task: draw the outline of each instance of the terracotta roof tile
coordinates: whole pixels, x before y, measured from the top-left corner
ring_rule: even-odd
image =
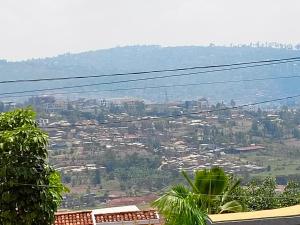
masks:
[[[102,214],[96,214],[95,217],[97,223],[108,222],[130,221],[147,220],[159,219],[158,215],[155,210],[151,210],[147,211],[143,211],[127,212],[112,213]]]
[[[150,210],[146,211],[142,211],[122,212],[108,213],[102,214],[98,214],[94,215],[95,217],[96,223],[116,222],[135,221],[147,220],[151,220],[151,224],[159,224],[159,217],[156,211],[154,210]],[[54,225],[93,225],[92,216],[92,211],[81,211],[79,212],[64,212],[56,213],[55,216],[55,220]],[[152,221],[157,219],[157,222]]]
[[[57,213],[56,212],[54,225],[93,225],[92,217],[91,215],[91,211],[82,211],[80,212],[69,212],[61,213]]]

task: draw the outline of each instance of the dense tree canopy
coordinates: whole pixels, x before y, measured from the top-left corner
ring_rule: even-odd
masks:
[[[53,223],[54,218],[54,214],[60,204],[62,199],[61,193],[67,190],[61,183],[60,175],[52,168],[47,163],[47,153],[48,137],[46,133],[39,129],[35,120],[35,113],[29,109],[20,109],[14,111],[0,114],[0,208],[0,225],[12,225],[16,224],[21,225],[49,225]]]
[[[275,178],[270,177],[266,177],[263,179],[254,179],[252,180],[244,186],[237,186],[234,190],[229,197],[228,195],[228,200],[237,200],[243,204],[245,211],[252,211],[272,209],[300,204],[300,183],[293,181],[289,181],[286,186],[283,192],[276,191],[277,184]]]

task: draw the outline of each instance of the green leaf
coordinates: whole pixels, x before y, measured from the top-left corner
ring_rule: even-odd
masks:
[[[48,136],[41,130],[37,127],[34,119],[35,113],[30,109],[18,109],[14,111],[0,114],[0,189],[1,193],[0,200],[0,206],[6,206],[0,209],[0,224],[11,225],[15,224],[22,225],[53,225],[54,214],[61,202],[62,194],[68,190],[61,182],[60,174],[56,172],[47,164],[47,148]],[[19,213],[19,209],[29,213]]]
[[[227,202],[227,203],[221,206],[220,207],[221,210],[220,213],[229,212],[241,212],[243,211],[243,207],[238,201],[234,200],[234,201]]]
[[[229,195],[231,195],[234,190],[240,185],[241,181],[239,178],[236,182],[235,180],[235,183],[229,187],[229,189],[223,194],[221,202],[224,203],[227,199]]]

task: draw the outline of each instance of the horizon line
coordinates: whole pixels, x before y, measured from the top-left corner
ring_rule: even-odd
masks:
[[[88,50],[80,51],[66,51],[66,52],[48,56],[33,57],[31,58],[13,60],[5,58],[0,58],[0,63],[3,62],[10,63],[27,62],[39,60],[45,60],[47,59],[70,55],[77,55],[94,52],[100,51],[104,51],[121,48],[140,47],[155,47],[164,48],[197,47],[218,47],[231,48],[235,47],[264,48],[282,49],[293,50],[300,50],[300,43],[295,44],[289,43],[276,42],[272,41],[273,42],[253,41],[255,42],[244,43],[240,43],[220,44],[216,43],[202,44],[197,45],[193,44],[187,45],[175,45],[153,44],[145,44],[123,45],[117,45],[112,47],[92,49]],[[275,47],[275,45],[278,45],[283,47]]]

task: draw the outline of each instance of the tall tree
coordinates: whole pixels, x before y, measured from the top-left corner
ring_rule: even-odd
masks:
[[[180,184],[173,187],[173,188],[158,199],[154,201],[153,206],[157,208],[160,213],[166,218],[166,224],[171,225],[183,224],[184,225],[200,225],[205,224],[207,213],[212,213],[235,212],[242,211],[243,209],[242,205],[238,202],[234,200],[229,202],[227,200],[233,190],[239,185],[239,180],[230,185],[228,182],[228,177],[221,168],[213,168],[210,170],[200,170],[195,172],[194,180],[190,179],[186,172],[181,173],[186,179],[190,186],[186,187]]]
[[[14,111],[0,114],[0,210],[0,224],[5,225],[12,225],[16,224],[21,225],[52,225],[54,218],[54,214],[61,202],[62,198],[62,193],[67,189],[62,185],[60,176],[53,168],[48,165],[47,160],[47,154],[48,136],[37,125],[35,121],[35,113],[29,109],[20,109]]]
[[[279,199],[277,195],[275,190],[276,188],[276,182],[274,178],[270,177],[266,177],[263,181],[256,180],[252,180],[246,187],[244,196],[245,195],[247,207],[250,210],[261,210],[278,208],[279,206]]]
[[[95,185],[100,184],[101,184],[101,179],[100,170],[98,167],[95,171],[95,173],[94,177],[93,182]]]
[[[243,210],[242,206],[239,202],[234,200],[228,202],[228,196],[233,192],[235,188],[239,186],[240,182],[239,180],[229,183],[231,181],[224,171],[224,170],[218,167],[213,168],[208,170],[207,169],[201,170],[196,171],[194,175],[194,180],[190,179],[187,173],[185,171],[181,172],[189,184],[195,194],[199,194],[204,199],[203,204],[208,213],[238,212]]]
[[[0,101],[0,112],[4,112],[5,107],[3,102]]]
[[[285,207],[300,204],[300,183],[298,183],[293,181],[289,181],[283,192],[283,193],[280,194],[280,198],[279,199],[280,203],[280,207]]]
[[[182,185],[176,185],[169,191],[162,196],[153,203],[153,206],[157,208],[160,213],[164,216],[166,225],[205,225],[207,217],[207,212],[203,209],[202,200],[200,196],[190,191],[189,189]]]

